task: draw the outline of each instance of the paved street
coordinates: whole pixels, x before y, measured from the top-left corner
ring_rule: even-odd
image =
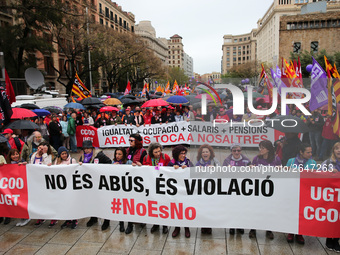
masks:
[[[325,238],[305,237],[306,245],[292,244],[288,244],[285,238],[285,234],[274,232],[275,238],[272,240],[267,239],[265,235],[265,231],[257,231],[257,239],[249,239],[248,234],[249,230],[245,230],[245,235],[236,234],[233,236],[229,234],[229,229],[213,229],[212,235],[202,235],[199,229],[191,228],[191,238],[185,238],[183,227],[181,230],[181,234],[177,237],[173,239],[171,235],[173,228],[165,235],[160,232],[153,234],[150,233],[151,224],[142,229],[139,225],[135,226],[133,232],[129,235],[119,232],[118,222],[111,221],[111,226],[105,231],[101,231],[101,227],[100,223],[95,225],[90,228],[85,227],[88,218],[80,220],[77,228],[73,230],[68,228],[62,230],[60,227],[63,222],[59,222],[52,228],[48,228],[49,220],[39,227],[35,227],[33,219],[27,226],[21,227],[15,227],[19,219],[15,219],[8,225],[0,224],[0,254],[72,254],[190,254],[260,254],[264,255],[279,254],[316,254],[321,255],[332,254],[336,254],[325,249]],[[215,150],[217,158],[222,162],[229,150],[220,148]],[[257,154],[257,149],[248,149],[243,152],[251,159]],[[105,150],[106,154],[112,158],[113,154],[113,150]],[[191,149],[190,157],[195,158],[195,149]],[[165,152],[171,155],[170,148],[165,148]],[[73,156],[78,158],[78,154]]]

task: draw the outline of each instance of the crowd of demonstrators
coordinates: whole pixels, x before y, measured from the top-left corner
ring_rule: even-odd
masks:
[[[16,136],[12,130],[6,128],[1,134],[9,141],[0,145],[0,164],[41,164],[48,165],[89,164],[130,164],[136,166],[148,165],[157,168],[161,166],[168,166],[176,170],[183,170],[194,165],[187,156],[188,150],[184,145],[176,145],[172,150],[172,159],[162,152],[162,146],[158,143],[151,143],[147,151],[143,146],[143,138],[138,134],[132,134],[129,138],[130,147],[126,148],[116,148],[113,159],[108,158],[103,151],[95,149],[91,141],[84,141],[82,154],[78,161],[70,156],[70,152],[77,153],[76,132],[76,127],[80,125],[87,125],[97,127],[122,124],[140,126],[154,124],[163,124],[181,121],[200,121],[211,122],[215,120],[226,121],[246,121],[273,117],[276,113],[270,116],[258,116],[254,114],[247,107],[245,115],[234,115],[228,103],[221,107],[216,107],[208,104],[207,115],[201,115],[201,108],[194,109],[190,107],[156,107],[152,109],[133,107],[129,107],[115,111],[99,113],[98,111],[67,111],[59,115],[55,115],[45,118],[38,118],[37,122],[41,131],[36,131],[31,134],[26,130],[22,132],[21,136]],[[333,134],[333,123],[330,116],[324,117],[319,110],[313,111],[311,116],[304,116],[299,109],[290,108],[290,114],[299,118],[309,126],[309,132],[303,136],[310,144],[303,143],[298,133],[285,133],[285,136],[273,144],[267,140],[261,141],[259,145],[259,153],[252,161],[244,155],[240,144],[234,144],[230,147],[231,153],[224,159],[223,166],[247,166],[251,165],[276,166],[282,165],[292,167],[299,165],[306,167],[311,167],[316,164],[312,158],[320,160],[328,159],[323,162],[328,168],[333,167],[335,172],[340,170],[340,146],[339,137]],[[213,148],[205,143],[198,150],[195,166],[217,166],[221,165],[215,156]],[[326,245],[329,249],[340,251],[338,239],[327,238]],[[288,233],[287,242],[305,243],[303,236]],[[126,229],[123,222],[119,222],[119,231],[129,234],[133,231],[133,223],[128,221]],[[61,226],[62,228],[69,227],[73,229],[77,227],[78,221],[74,219],[65,221]],[[98,217],[91,217],[87,223],[88,228],[98,222]],[[233,236],[236,232],[243,234],[245,229],[229,229],[229,233]],[[105,219],[101,227],[105,231],[110,225],[110,220]],[[202,234],[212,234],[212,228],[201,228]],[[172,233],[173,238],[180,234],[180,227],[175,227]],[[30,219],[22,219],[16,226],[25,226]],[[152,233],[158,231],[161,226],[154,224],[151,229]],[[249,233],[250,238],[256,237],[256,230],[252,229]],[[270,230],[265,233],[269,239],[273,239],[274,235]],[[190,229],[185,227],[185,237],[190,238]],[[10,218],[0,218],[6,224],[10,223]],[[52,227],[58,222],[53,219],[48,226]],[[168,227],[163,225],[163,234],[168,233]],[[34,224],[39,226],[45,221],[40,219]],[[257,109],[266,108],[260,105]]]

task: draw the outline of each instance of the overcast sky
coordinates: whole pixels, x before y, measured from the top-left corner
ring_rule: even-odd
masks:
[[[153,27],[155,28],[157,37],[164,37],[168,39],[175,34],[180,35],[183,39],[184,51],[193,58],[194,68],[194,72],[201,74],[221,71],[221,66],[223,35],[230,34],[236,35],[250,32],[252,28],[256,28],[258,19],[262,17],[274,0],[263,0],[259,1],[249,0],[212,0],[208,1],[196,0],[173,0],[169,1],[159,0],[116,0],[117,4],[121,5],[124,11],[131,12],[135,15],[136,24],[143,20],[150,20]]]

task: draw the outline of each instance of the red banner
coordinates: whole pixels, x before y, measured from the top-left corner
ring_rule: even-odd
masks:
[[[340,237],[340,196],[339,173],[302,172],[300,180],[300,198],[299,233],[304,235],[328,237],[331,238],[336,238]],[[319,169],[320,171],[324,171],[324,169]]]
[[[22,165],[13,164],[9,167],[8,165],[0,166],[0,207],[1,217],[22,218],[29,218],[28,209],[28,194],[27,185],[26,166]]]
[[[92,141],[94,147],[99,147],[99,144],[97,132],[97,128],[96,128],[92,126],[88,126],[82,125],[84,126],[77,126],[76,129],[77,147],[82,147],[83,141],[88,140]]]

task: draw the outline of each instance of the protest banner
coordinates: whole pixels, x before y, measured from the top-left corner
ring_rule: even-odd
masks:
[[[93,216],[119,221],[138,222],[171,226],[260,229],[322,237],[338,237],[340,226],[339,210],[340,190],[339,173],[312,173],[313,176],[296,173],[295,177],[287,178],[286,172],[278,175],[253,174],[249,177],[228,177],[228,172],[218,178],[192,177],[192,171],[197,171],[196,168],[175,169],[171,167],[161,167],[157,170],[151,166],[134,167],[129,165],[119,165],[76,164],[64,166],[22,165],[0,166],[0,202],[1,216],[8,217],[39,219],[55,219],[62,220],[83,218]]]
[[[77,145],[78,147],[82,147],[83,141],[88,140],[92,141],[94,147],[99,147],[98,137],[97,132],[97,128],[96,128],[92,126],[82,125],[76,127],[76,133]]]
[[[124,147],[128,147],[129,145],[128,139],[130,134],[138,133],[142,136],[144,146],[146,146],[153,142],[157,142],[163,145],[175,145],[179,144],[200,145],[207,143],[212,146],[229,146],[234,143],[239,143],[246,147],[257,147],[262,140],[267,139],[273,141],[278,140],[282,133],[266,126],[258,120],[254,120],[252,124],[245,122],[223,123],[216,124],[209,122],[198,122],[194,121],[188,122],[184,121],[180,122],[174,122],[166,124],[155,124],[137,127],[135,126],[115,125],[102,127],[98,129],[98,135],[99,145],[101,148],[116,147],[120,146]]]

